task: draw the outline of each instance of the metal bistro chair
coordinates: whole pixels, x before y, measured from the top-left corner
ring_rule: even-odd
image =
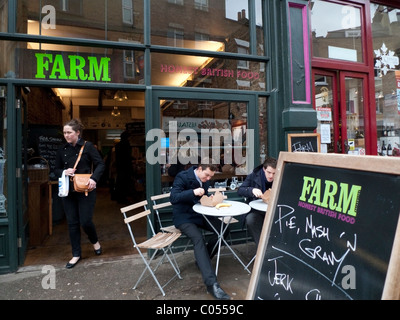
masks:
[[[150,199],[152,202],[152,208],[154,211],[156,215],[160,230],[163,232],[174,233],[181,233],[181,231],[173,225],[171,224],[167,226],[165,224],[163,220],[162,219],[159,209],[168,208],[172,208],[172,205],[170,201],[169,202],[170,193],[164,193],[166,194],[162,194],[151,196]],[[190,244],[190,239],[188,239],[188,241],[182,253],[185,253]],[[145,206],[145,209],[147,209],[147,206]]]
[[[170,246],[181,236],[181,233],[175,232],[166,233],[160,232],[155,234],[154,229],[149,216],[151,212],[150,210],[146,210],[136,213],[138,208],[142,209],[143,207],[147,205],[147,200],[146,200],[124,207],[120,209],[124,217],[124,221],[127,226],[134,246],[145,263],[145,268],[133,288],[136,289],[146,272],[149,271],[149,272],[157,284],[163,296],[165,296],[164,287],[177,276],[182,279],[178,265]],[[145,217],[147,217],[147,221],[152,231],[153,236],[141,243],[137,243],[133,230],[132,222]],[[158,280],[155,274],[158,268],[163,262],[166,257],[175,271],[175,275],[162,286]],[[153,269],[151,268],[153,259],[160,249],[163,253],[159,261]],[[154,252],[148,262],[141,249],[154,249]],[[128,215],[129,212],[135,210],[133,214]]]

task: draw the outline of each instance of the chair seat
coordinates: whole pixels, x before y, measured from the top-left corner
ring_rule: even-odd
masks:
[[[175,226],[171,225],[172,226],[162,227],[161,229],[162,231],[172,233],[181,233],[181,231],[177,228]]]
[[[161,249],[167,247],[171,244],[181,236],[181,233],[165,233],[159,232],[151,238],[143,242],[136,245],[136,246],[140,248],[151,249]]]
[[[230,223],[236,223],[240,221],[232,217],[228,216],[225,217],[221,217],[219,218],[222,222],[226,224],[230,221]]]

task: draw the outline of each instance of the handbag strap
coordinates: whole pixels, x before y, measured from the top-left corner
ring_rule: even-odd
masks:
[[[74,169],[76,169],[77,165],[79,162],[81,158],[86,142],[87,141],[85,141],[81,148],[77,159],[73,168]]]

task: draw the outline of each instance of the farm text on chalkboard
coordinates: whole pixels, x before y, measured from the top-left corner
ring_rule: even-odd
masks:
[[[400,295],[399,275],[400,271],[399,245],[400,179],[400,160],[371,156],[355,156],[334,154],[298,153],[281,152],[279,159],[273,190],[273,199],[268,207],[247,298],[256,299],[336,300],[340,299],[359,300],[398,299]]]
[[[318,133],[300,133],[298,134],[288,134],[288,151],[291,152],[320,152],[320,134]]]

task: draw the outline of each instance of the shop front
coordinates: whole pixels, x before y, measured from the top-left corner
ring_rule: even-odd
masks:
[[[316,132],[321,133],[321,152],[375,154],[390,144],[395,155],[400,117],[397,99],[397,53],[399,46],[394,30],[398,23],[392,19],[397,10],[393,4],[375,4],[368,1],[351,1],[190,0],[152,1],[148,0],[94,1],[84,0],[46,1],[0,0],[0,55],[5,58],[0,62],[0,103],[2,140],[0,158],[0,234],[0,273],[12,272],[23,264],[27,249],[41,244],[52,232],[52,225],[63,218],[63,210],[57,195],[57,180],[52,171],[55,152],[63,142],[62,124],[72,118],[80,118],[85,126],[84,137],[97,145],[107,164],[107,171],[101,184],[109,193],[110,201],[128,202],[148,198],[152,195],[167,192],[173,183],[174,175],[169,169],[179,164],[184,167],[196,163],[199,158],[207,157],[220,164],[213,185],[227,187],[229,197],[236,197],[236,190],[247,174],[267,156],[278,157],[280,151],[287,150],[287,133]],[[116,168],[112,163],[114,147],[125,131],[128,137],[132,173],[126,198],[120,200],[117,190]],[[343,22],[339,27],[334,25],[323,32],[324,23],[315,19],[331,8]],[[238,242],[244,236],[237,230]]]

